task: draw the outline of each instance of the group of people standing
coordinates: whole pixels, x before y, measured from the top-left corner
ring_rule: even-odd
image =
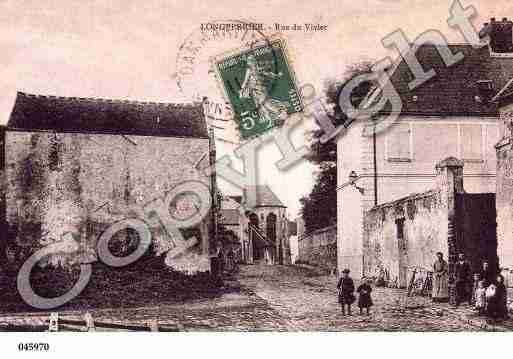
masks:
[[[338,300],[341,306],[343,315],[346,315],[346,306],[347,308],[347,314],[351,316],[351,305],[356,301],[355,292],[355,287],[353,279],[349,277],[350,269],[344,269],[342,273],[342,277],[340,278],[337,286],[338,290]],[[371,296],[372,288],[369,282],[366,278],[363,278],[361,283],[356,290],[359,295],[358,302],[358,306],[361,314],[363,314],[363,309],[365,309],[368,316],[370,313],[370,308],[373,304]]]
[[[466,302],[482,315],[498,319],[504,319],[508,317],[507,302],[507,289],[504,282],[504,278],[499,272],[499,268],[492,268],[487,261],[483,261],[480,271],[472,274],[472,268],[470,262],[466,260],[465,255],[460,253],[454,267],[455,305],[458,306]],[[445,302],[449,300],[449,276],[448,263],[444,260],[442,252],[438,252],[436,261],[433,266],[432,301],[437,302]],[[338,300],[341,306],[343,315],[351,315],[351,305],[356,301],[354,281],[349,275],[349,269],[344,269],[338,283]],[[359,295],[358,306],[362,315],[365,308],[367,316],[373,303],[371,296],[372,288],[369,280],[363,278],[361,283],[356,290]]]
[[[472,275],[472,269],[470,264],[466,259],[464,254],[460,253],[454,269],[455,295],[455,302],[456,306],[466,302],[481,314],[489,316],[493,318],[507,318],[507,290],[504,283],[504,279],[497,268],[492,268],[487,261],[482,262],[482,267],[480,271]],[[436,261],[433,266],[433,279],[432,300],[436,302],[448,301],[449,297],[449,288],[448,263],[444,260],[442,252],[438,252]]]
[[[236,255],[234,248],[230,247],[226,250],[225,250],[221,241],[217,241],[215,248],[210,255],[211,269],[211,273],[213,277],[221,281],[221,277],[223,273],[231,273],[237,270],[237,266]]]

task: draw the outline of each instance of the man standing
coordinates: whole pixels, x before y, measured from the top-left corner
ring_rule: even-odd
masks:
[[[433,283],[432,300],[435,302],[444,302],[448,301],[449,294],[448,291],[448,274],[447,276],[448,268],[447,263],[443,257],[443,253],[437,251],[437,259],[433,265]]]
[[[224,268],[224,258],[223,245],[221,241],[216,241],[216,247],[214,251],[210,256],[211,264],[211,273],[214,280],[219,283],[222,283],[222,276]]]
[[[457,260],[455,267],[455,274],[456,296],[456,306],[459,306],[460,303],[466,300],[471,304],[470,288],[470,281],[471,269],[470,264],[465,258],[464,254],[460,253]]]

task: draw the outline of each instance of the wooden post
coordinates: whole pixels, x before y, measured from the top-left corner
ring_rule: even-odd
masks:
[[[210,244],[214,243],[215,246],[218,238],[218,209],[219,211],[217,200],[217,192],[216,173],[215,169],[216,155],[215,141],[214,132],[212,128],[209,131],[209,164],[213,169],[210,176],[211,194],[211,224],[212,228],[210,233],[211,237],[209,243]]]
[[[59,316],[57,312],[55,312],[50,314],[49,325],[48,331],[51,332],[57,332],[59,327],[58,324],[58,320]]]
[[[151,332],[158,332],[159,330],[158,324],[158,320],[156,319],[151,319],[148,324]]]
[[[86,328],[88,332],[94,332],[95,330],[95,326],[93,318],[90,312],[86,312],[84,316],[84,319],[86,323]]]

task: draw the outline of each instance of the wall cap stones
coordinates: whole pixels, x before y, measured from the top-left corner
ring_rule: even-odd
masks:
[[[313,235],[321,233],[330,231],[337,228],[337,226],[336,224],[315,230],[308,233],[304,233],[304,234],[298,237],[298,241],[300,241],[304,239]]]
[[[463,167],[464,165],[464,161],[463,161],[451,156],[452,157],[448,157],[445,159],[436,164],[436,168],[455,167]]]
[[[368,213],[378,211],[378,210],[386,208],[395,206],[399,204],[403,204],[409,201],[413,201],[419,199],[435,196],[439,194],[439,190],[428,190],[428,191],[420,193],[414,193],[404,197],[398,199],[393,201],[383,203],[373,207],[367,211],[365,212]]]

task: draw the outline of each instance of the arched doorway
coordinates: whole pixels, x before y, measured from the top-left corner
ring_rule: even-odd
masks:
[[[274,245],[271,249],[270,247],[271,262],[274,263],[275,257],[276,246],[277,230],[276,232],[277,226],[277,216],[273,213],[269,213],[266,219],[266,236],[269,241]],[[281,264],[281,257],[279,254],[278,259]]]

